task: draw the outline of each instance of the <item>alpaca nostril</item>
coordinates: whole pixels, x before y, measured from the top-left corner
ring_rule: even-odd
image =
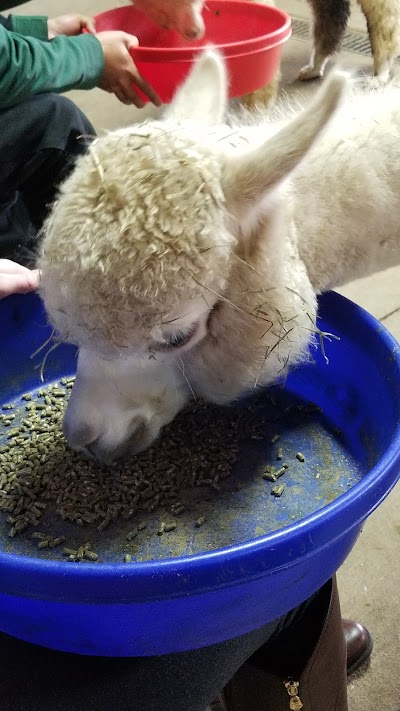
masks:
[[[99,434],[95,435],[92,428],[86,424],[75,425],[71,428],[67,422],[64,432],[68,442],[72,449],[82,454],[91,460],[99,464],[108,464],[117,459],[127,458],[138,452],[142,451],[147,445],[148,439],[148,423],[146,419],[142,417],[136,417],[125,431],[124,436],[121,432],[118,436],[113,435],[111,431],[104,430]]]
[[[89,447],[93,446],[98,437],[94,434],[92,426],[88,423],[77,423],[73,421],[73,419],[66,416],[63,422],[63,433],[69,445],[74,449],[86,449]]]
[[[186,39],[191,40],[200,39],[203,35],[205,31],[205,27],[204,22],[201,16],[197,15],[186,18],[186,22],[183,22],[184,28],[182,34]]]
[[[184,34],[185,39],[192,40],[194,40],[200,37],[201,33],[201,30],[199,29],[191,29],[187,31]]]
[[[204,34],[205,29],[203,24],[200,25],[194,26],[193,26],[189,28],[183,33],[185,38],[189,40],[192,40],[201,39]]]
[[[82,448],[85,453],[89,455],[89,457],[95,461],[99,461],[99,458],[98,451],[96,451],[96,444],[100,438],[96,438],[94,441],[89,444],[86,445]]]

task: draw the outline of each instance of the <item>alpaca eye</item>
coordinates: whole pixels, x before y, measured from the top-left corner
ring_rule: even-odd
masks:
[[[176,331],[176,332],[164,335],[165,341],[164,348],[169,349],[173,349],[181,347],[187,344],[191,339],[194,333],[194,328],[189,331]]]
[[[156,349],[160,351],[161,350],[169,350],[178,349],[188,344],[197,330],[198,324],[194,323],[188,330],[180,330],[168,331],[162,332],[163,342],[161,343],[157,343]]]

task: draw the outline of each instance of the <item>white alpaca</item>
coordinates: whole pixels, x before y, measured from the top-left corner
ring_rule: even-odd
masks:
[[[64,185],[47,227],[41,259],[42,291],[49,316],[61,337],[79,345],[78,373],[65,420],[65,432],[72,446],[107,461],[127,450],[136,451],[149,445],[194,393],[214,402],[226,403],[282,377],[287,370],[308,357],[310,345],[316,342],[316,294],[332,287],[400,262],[400,91],[390,88],[341,102],[350,81],[341,73],[333,72],[308,108],[276,122],[260,115],[258,124],[225,123],[227,83],[222,59],[210,49],[204,53],[161,121],[149,121],[98,139]]]

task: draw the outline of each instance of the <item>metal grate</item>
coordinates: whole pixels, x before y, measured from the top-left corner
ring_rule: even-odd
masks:
[[[349,31],[345,33],[341,46],[342,49],[346,51],[352,52],[366,56],[372,56],[369,38],[366,34]],[[310,38],[311,31],[309,22],[293,18],[292,23],[293,37],[306,40]]]
[[[310,38],[311,30],[309,22],[293,18],[292,19],[292,33],[294,37],[301,39],[306,39],[306,40]]]

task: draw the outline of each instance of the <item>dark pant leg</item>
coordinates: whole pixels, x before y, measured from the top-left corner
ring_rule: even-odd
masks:
[[[67,98],[50,93],[38,95],[13,107],[0,111],[0,257],[16,258],[24,247],[34,248],[37,233],[40,229],[46,216],[49,205],[53,202],[60,184],[69,174],[77,157],[86,151],[88,142],[95,134],[93,127],[80,110]]]
[[[278,626],[265,645],[259,648],[248,661],[254,666],[273,672],[282,677],[292,677],[298,679],[318,642],[331,600],[333,583],[331,578],[307,603],[300,606],[288,614],[283,623]]]
[[[310,618],[309,611],[314,609],[314,603],[321,596],[319,592],[286,616],[255,631],[223,643],[197,650],[159,657],[120,659],[86,657],[54,652],[18,641],[0,634],[0,689],[1,711],[205,711],[207,706],[251,655],[261,647],[266,652],[269,640],[277,640],[284,635],[288,651],[292,651],[291,631],[292,625],[298,633],[298,626],[303,618],[308,622]]]

